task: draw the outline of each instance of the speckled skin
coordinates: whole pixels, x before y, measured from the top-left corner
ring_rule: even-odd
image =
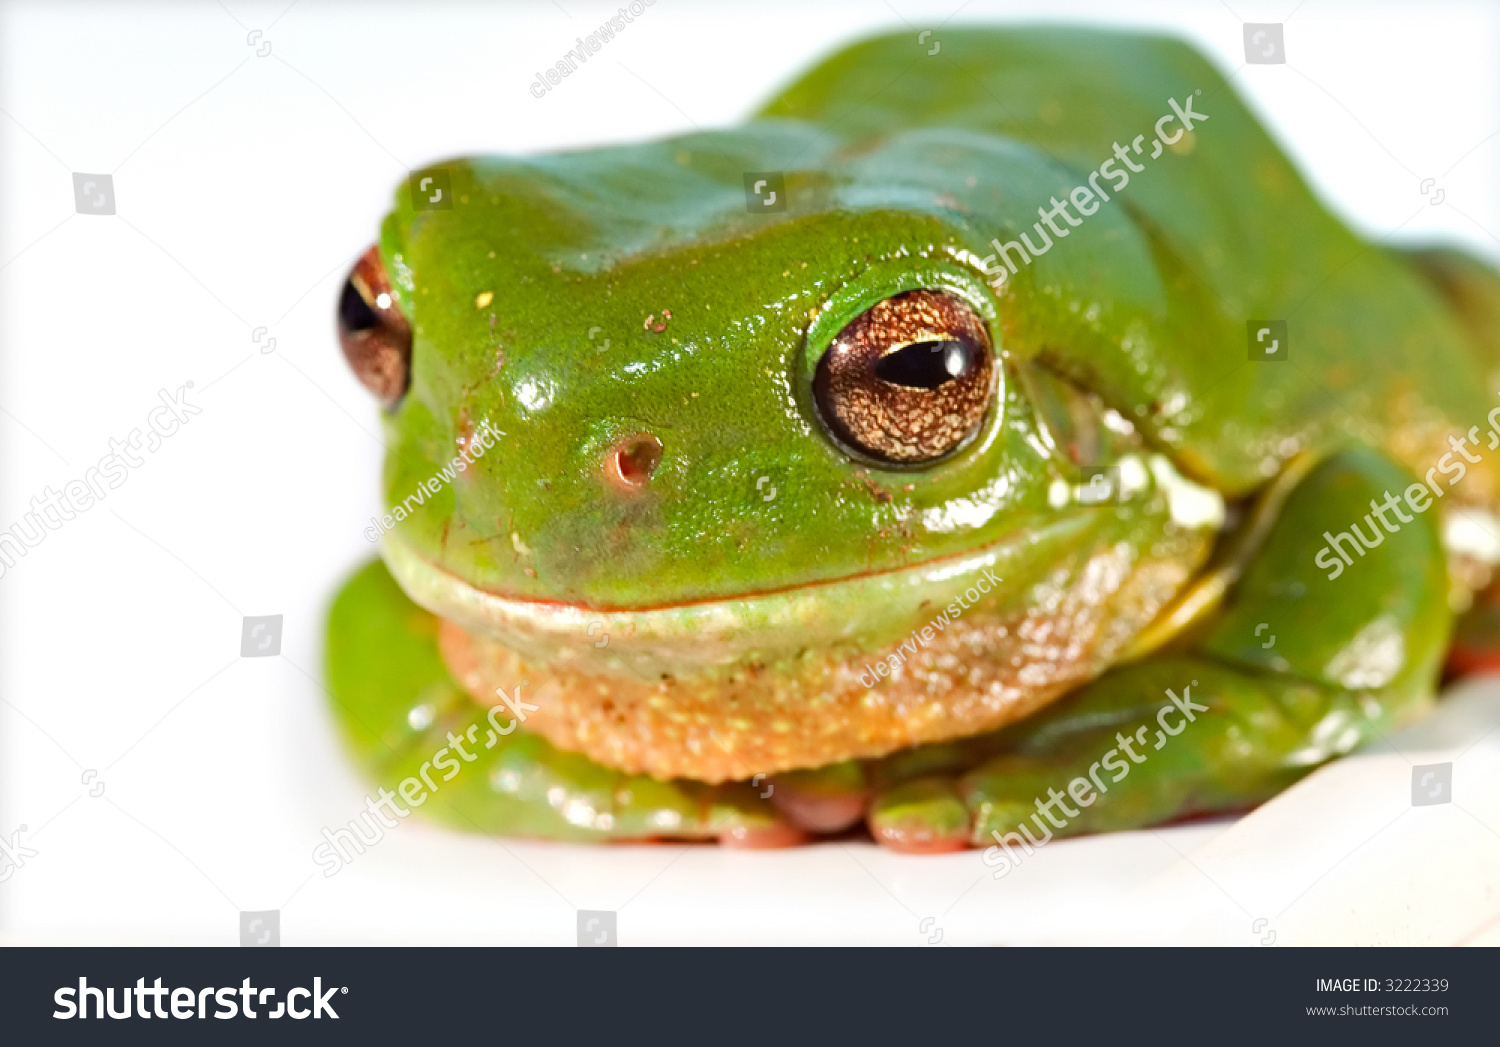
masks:
[[[929,641],[879,647],[850,643],[801,651],[781,664],[738,666],[729,672],[646,678],[572,670],[565,665],[528,662],[499,640],[471,634],[447,622],[439,645],[455,678],[479,701],[517,680],[528,679],[545,694],[526,726],[558,746],[627,772],[717,782],[879,756],[925,742],[943,741],[997,728],[1028,715],[1061,693],[1103,671],[1144,624],[1181,588],[1206,544],[1200,535],[1179,534],[1143,555],[1124,542],[1083,555],[1066,554],[1050,562],[1046,579],[1012,590],[1028,600],[986,601],[933,633]],[[882,680],[870,666],[890,658],[899,663],[899,673]]]
[[[1356,742],[1429,695],[1451,620],[1434,512],[1396,534],[1328,611],[1320,574],[1285,520],[1343,528],[1362,494],[1422,473],[1447,450],[1445,435],[1486,419],[1496,277],[1459,256],[1407,257],[1365,245],[1328,213],[1214,69],[1176,41],[1105,33],[1031,29],[947,32],[935,57],[903,35],[860,43],[828,59],[739,129],[552,156],[445,161],[452,209],[419,211],[407,186],[381,228],[380,255],[413,334],[409,391],[387,415],[386,499],[396,506],[487,424],[505,437],[384,537],[384,557],[405,592],[444,619],[447,663],[479,704],[471,708],[436,658],[436,629],[372,567],[341,595],[330,624],[330,682],[361,752],[391,775],[442,742],[434,727],[400,727],[431,692],[460,720],[518,673],[555,674],[561,696],[483,758],[496,765],[445,793],[477,829],[587,839],[672,835],[784,841],[795,797],[817,793],[821,779],[783,778],[782,800],[700,784],[826,765],[859,768],[831,792],[856,799],[878,839],[919,851],[983,841],[1027,805],[1035,779],[1061,776],[1098,741],[1087,732],[1158,699],[1176,670],[1221,682],[1222,698],[1207,726],[1067,830],[1138,824],[1254,802],[1348,744],[1309,742],[1329,716],[1373,705]],[[810,391],[820,358],[839,332],[875,304],[921,288],[957,296],[985,323],[998,356],[992,404],[973,439],[950,457],[919,467],[880,465],[850,454],[821,422]],[[1298,455],[1323,462],[1282,508],[1272,535],[1220,576],[1235,587],[1186,624],[1156,658],[1115,669],[1134,635],[1205,565],[1212,529],[1174,523],[1164,477],[1181,474],[1234,500],[1251,496]],[[1105,205],[995,289],[991,240],[1012,241],[1123,143],[1158,126],[1172,99],[1204,116]],[[1359,696],[1323,669],[1394,602],[1409,606],[1399,664]],[[938,647],[870,687],[850,682],[990,569],[1004,579]],[[1223,622],[1261,624],[1273,609],[1285,620],[1308,619],[1307,660],[1268,661]],[[1126,499],[1099,506],[1055,496],[1081,482],[1079,467],[1127,462],[1145,479]],[[661,441],[661,461],[646,483],[628,490],[607,477],[611,449],[641,433]],[[1286,318],[1293,354],[1282,364],[1247,361],[1246,323]],[[785,172],[786,211],[750,213],[745,173]],[[423,666],[384,683],[370,675],[371,644]],[[1487,505],[1497,488],[1487,460],[1454,496]],[[975,738],[1093,678],[1065,702],[984,739]],[[1122,565],[1113,588],[1077,582],[1111,555]],[[1046,619],[1058,630],[1038,644],[1019,625]],[[1285,708],[1293,694],[1316,694],[1323,712]],[[1255,570],[1284,574],[1282,588],[1253,589]],[[1256,754],[1213,747],[1250,731]],[[1073,591],[1074,603],[1058,614],[1046,594]]]

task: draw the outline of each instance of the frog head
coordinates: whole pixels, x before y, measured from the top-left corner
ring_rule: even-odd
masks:
[[[1106,256],[1139,284],[1111,297],[1160,305],[1147,247],[1123,220],[1103,213],[1053,258],[1013,276],[995,265],[990,240],[1073,182],[1069,173],[1032,149],[955,132],[911,131],[857,151],[797,121],[762,121],[745,129],[551,156],[452,161],[414,173],[342,295],[339,329],[350,364],[385,406],[387,513],[372,523],[394,575],[418,602],[471,630],[497,637],[529,654],[649,670],[761,660],[809,646],[888,641],[986,576],[985,599],[1022,605],[1061,563],[1081,564],[1098,548],[1146,550],[1177,526],[1158,480],[1165,461],[1147,454],[1131,426],[1131,405],[1110,406],[1045,365],[1049,348],[1119,354],[1141,332],[1089,306],[1090,267]]]

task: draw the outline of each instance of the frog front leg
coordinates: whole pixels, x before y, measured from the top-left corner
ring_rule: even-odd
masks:
[[[375,786],[376,806],[404,818],[413,808],[462,830],[498,835],[584,841],[704,838],[742,847],[781,846],[805,838],[749,783],[728,783],[717,786],[679,780],[666,782],[601,767],[583,756],[558,750],[520,725],[529,697],[520,691],[498,698],[491,709],[476,704],[448,672],[437,647],[438,619],[411,601],[398,587],[382,562],[375,560],[352,577],[336,597],[328,622],[326,674],[344,737]]]
[[[868,819],[877,836],[894,843],[995,845],[985,856],[1001,875],[1051,837],[1146,826],[1194,814],[1244,809],[1267,799],[1313,768],[1405,722],[1432,699],[1451,627],[1445,560],[1433,498],[1404,472],[1371,450],[1339,452],[1313,468],[1287,497],[1262,544],[1221,607],[1156,654],[1110,671],[1039,716],[992,737],[1001,751],[965,774],[954,770],[902,781],[874,800]],[[1354,538],[1355,529],[1375,546],[1368,549]]]

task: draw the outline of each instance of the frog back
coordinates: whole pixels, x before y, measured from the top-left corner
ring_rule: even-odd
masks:
[[[1000,286],[1004,342],[1013,359],[1035,359],[1076,381],[1124,414],[1190,474],[1232,494],[1250,492],[1297,452],[1356,440],[1383,448],[1420,473],[1446,450],[1445,433],[1486,424],[1495,401],[1490,373],[1500,347],[1479,344],[1449,301],[1407,256],[1364,242],[1328,211],[1217,70],[1189,46],[1169,38],[1069,29],[940,31],[937,50],[907,34],[866,40],[834,55],[770,101],[760,116],[820,123],[856,154],[916,128],[941,128],[1023,143],[1070,169],[1076,185],[1103,188],[1145,245],[1161,287],[1159,307],[1141,310],[1121,288],[1140,279],[1104,257],[1095,269],[1050,270],[1039,256]],[[1069,338],[1062,312],[1117,312],[1105,338]],[[1088,177],[1115,156],[1118,142],[1136,167],[1126,185]],[[996,223],[992,248],[1045,233],[1008,219]],[[1496,486],[1487,467],[1470,487],[1474,500],[1493,501]],[[1054,253],[1091,249],[1088,237],[1052,243]],[[1045,209],[1057,200],[1044,196],[1026,203]],[[1090,273],[1084,282],[1052,273]]]

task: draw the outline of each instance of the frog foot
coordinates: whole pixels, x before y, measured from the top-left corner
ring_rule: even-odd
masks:
[[[1454,679],[1471,675],[1500,673],[1500,581],[1476,594],[1472,604],[1457,622],[1445,669],[1445,678]]]
[[[1352,542],[1344,572],[1331,572],[1319,552],[1329,535],[1341,536],[1387,491],[1403,490],[1412,479],[1383,457],[1363,449],[1339,453],[1315,465],[1297,482],[1224,600],[1152,655],[1113,669],[1027,721],[945,751],[902,753],[878,769],[887,782],[873,797],[868,823],[878,840],[902,850],[942,850],[966,836],[1000,877],[1054,836],[1144,827],[1194,815],[1246,809],[1268,798],[1317,766],[1406,722],[1429,705],[1445,653],[1451,621],[1445,560],[1435,513],[1410,519],[1356,558]]]
[[[560,750],[520,725],[528,704],[522,695],[488,710],[478,706],[449,674],[438,651],[439,619],[410,601],[379,560],[361,569],[338,594],[329,618],[326,670],[342,733],[364,770],[404,808],[424,806],[432,816],[454,827],[491,834],[576,841],[698,839],[744,848],[778,847],[800,843],[808,837],[761,794],[772,791],[758,783],[730,782],[714,785],[684,780],[662,781],[605,768],[580,755]]]

